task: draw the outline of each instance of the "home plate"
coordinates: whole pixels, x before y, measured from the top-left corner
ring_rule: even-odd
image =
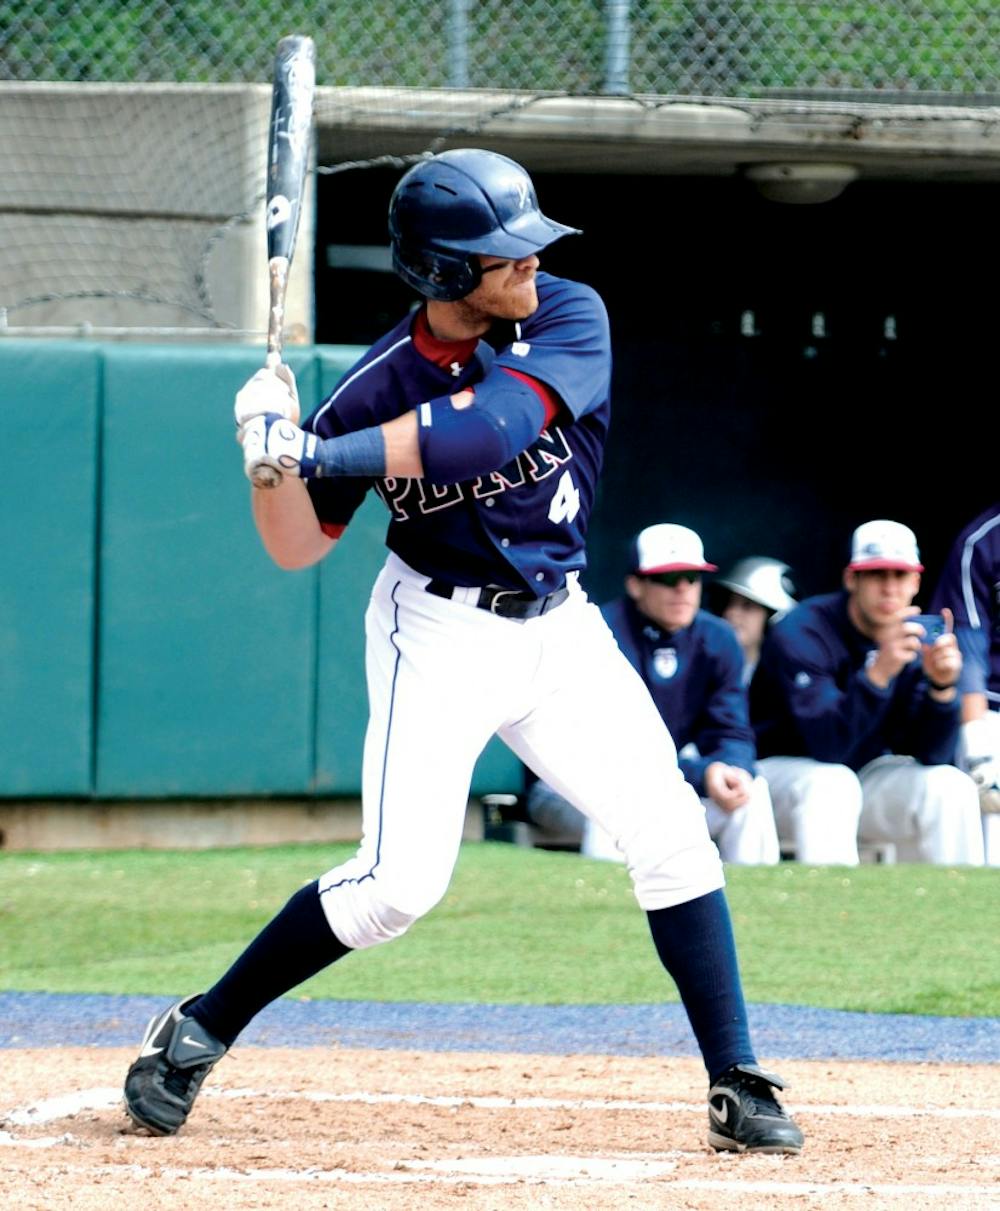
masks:
[[[581,1180],[642,1181],[670,1174],[676,1170],[677,1162],[665,1160],[638,1160],[633,1157],[601,1158],[586,1156],[519,1155],[503,1157],[456,1158],[451,1160],[410,1160],[405,1163],[405,1169],[432,1171],[443,1174],[508,1178],[515,1177],[539,1180]]]

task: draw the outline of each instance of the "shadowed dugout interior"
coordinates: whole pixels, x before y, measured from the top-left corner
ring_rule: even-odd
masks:
[[[545,250],[542,268],[589,282],[602,293],[610,312],[615,353],[614,420],[591,530],[587,587],[599,601],[618,592],[630,534],[652,521],[673,520],[698,529],[710,558],[721,565],[748,553],[770,554],[791,563],[801,596],[837,586],[854,526],[884,515],[913,526],[921,543],[927,596],[952,538],[966,520],[995,499],[995,480],[980,451],[997,440],[996,410],[981,401],[994,322],[981,297],[978,233],[989,231],[1000,191],[995,183],[856,181],[833,201],[803,206],[766,200],[747,179],[547,173],[532,172],[544,212],[585,230]],[[368,343],[392,325],[414,298],[390,270],[384,214],[398,171],[372,168],[317,179],[316,337],[319,343]]]

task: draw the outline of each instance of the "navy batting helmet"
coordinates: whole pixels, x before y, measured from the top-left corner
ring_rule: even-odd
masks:
[[[477,287],[481,277],[477,253],[517,259],[534,254],[565,234],[579,234],[578,230],[555,222],[541,214],[531,179],[520,165],[503,155],[482,149],[456,149],[442,152],[411,167],[398,183],[390,200],[389,223],[394,269],[418,293],[438,301],[454,301],[464,297]]]

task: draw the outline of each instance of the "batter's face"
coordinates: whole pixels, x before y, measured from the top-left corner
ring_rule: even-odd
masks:
[[[482,278],[477,288],[455,305],[464,311],[467,322],[479,322],[488,326],[495,318],[513,321],[524,319],[533,314],[538,306],[535,276],[540,262],[536,254],[516,260],[481,254],[478,258],[482,269]]]
[[[902,610],[911,605],[920,587],[920,574],[902,569],[877,569],[869,571],[845,571],[844,583],[850,595],[848,610],[853,623],[864,634],[873,637],[888,624],[897,621]]]
[[[700,606],[702,589],[700,572],[681,571],[675,585],[663,584],[649,577],[633,574],[627,577],[625,583],[626,590],[639,611],[664,631],[673,632],[690,627]]]
[[[731,593],[727,602],[722,610],[721,615],[733,627],[742,648],[754,650],[759,649],[762,643],[767,622],[768,612],[765,607],[738,594]]]

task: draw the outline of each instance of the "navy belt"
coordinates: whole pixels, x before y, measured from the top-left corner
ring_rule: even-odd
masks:
[[[546,596],[539,598],[525,591],[512,590],[489,586],[479,590],[479,597],[467,603],[503,618],[525,620],[539,616],[561,604],[569,595],[568,588],[564,587]],[[431,579],[425,586],[426,591],[443,598],[453,599],[457,587],[439,579]],[[460,589],[463,595],[469,591]]]

